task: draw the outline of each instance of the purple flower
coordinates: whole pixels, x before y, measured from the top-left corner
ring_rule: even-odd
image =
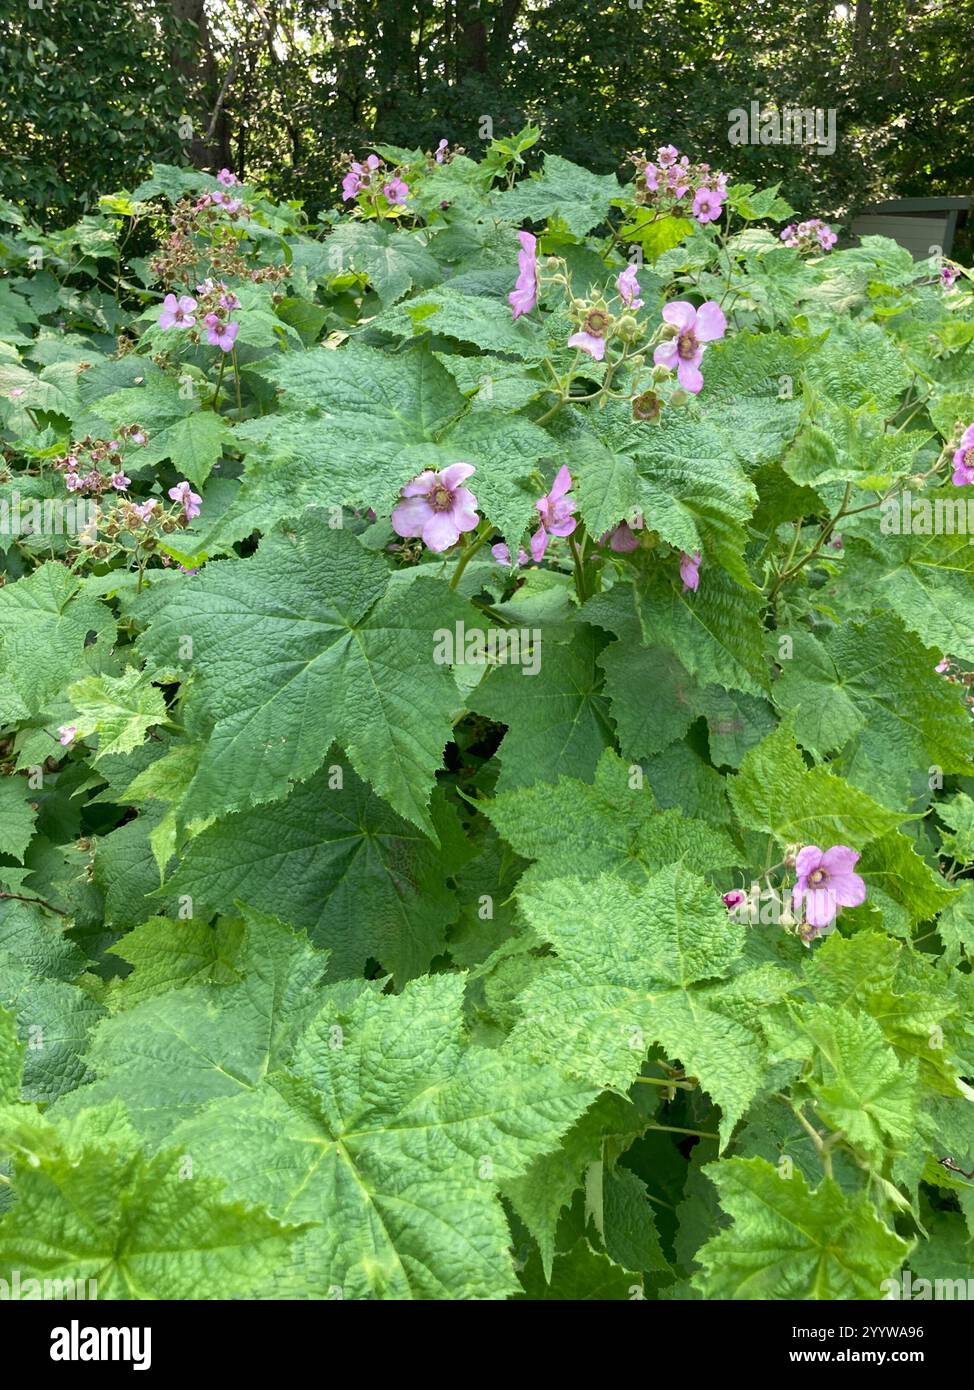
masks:
[[[147,446],[148,438],[147,436],[142,430],[131,433],[131,442],[140,446]]]
[[[476,470],[472,464],[458,461],[441,471],[425,470],[402,488],[400,501],[392,512],[391,523],[397,534],[405,538],[420,537],[428,548],[437,552],[445,551],[457,542],[461,534],[475,529],[478,524],[477,499],[462,483]]]
[[[621,554],[630,553],[639,547],[639,539],[626,521],[622,520],[610,531],[605,533],[600,539],[600,544],[607,544],[613,552]]]
[[[151,519],[152,515],[158,504],[155,499],[151,499],[141,504],[134,506],[133,510],[144,523],[148,523]]]
[[[618,276],[616,282],[616,289],[624,305],[629,309],[634,311],[642,307],[644,302],[639,296],[640,292],[637,276],[637,268],[633,265],[628,265]]]
[[[719,194],[701,186],[696,192],[693,203],[693,215],[701,225],[717,220],[722,215],[722,199]]]
[[[239,183],[238,177],[226,168],[222,168],[216,176],[218,182],[226,188],[233,187]]]
[[[696,309],[688,302],[678,301],[663,305],[662,316],[667,323],[674,326],[678,331],[675,337],[659,345],[654,352],[654,363],[676,370],[680,386],[692,393],[698,393],[702,389],[703,379],[699,366],[707,343],[722,338],[726,330],[726,317],[716,301],[708,301]]]
[[[519,272],[515,288],[508,296],[513,312],[513,317],[516,321],[521,315],[529,312],[536,306],[538,295],[538,282],[536,258],[537,239],[530,232],[520,231],[518,235],[521,247],[518,257]]]
[[[182,504],[186,520],[190,521],[200,514],[202,498],[193,492],[189,482],[184,480],[169,490],[168,495],[172,500]]]
[[[953,456],[953,468],[952,481],[955,486],[962,486],[974,483],[974,424],[969,424],[965,430],[959,442],[959,446]]]
[[[194,326],[196,322],[194,312],[197,307],[197,301],[190,296],[184,295],[177,300],[175,293],[170,293],[165,297],[159,320],[159,326],[163,329],[168,329],[172,327],[187,328]]]
[[[827,929],[834,920],[839,906],[854,907],[862,904],[866,897],[865,881],[853,871],[861,855],[847,846],[837,845],[823,852],[818,846],[806,846],[799,851],[795,864],[797,879],[792,896],[792,908],[797,911],[803,902],[805,919],[808,930],[803,929],[801,935],[807,941]]]
[[[374,153],[367,156],[366,165],[370,172],[374,172],[381,166],[382,160]]]
[[[512,568],[511,556],[509,548],[505,543],[496,543],[491,548],[491,552],[497,562],[509,568]],[[529,563],[529,556],[523,548],[519,548],[517,558],[517,564],[520,568]]]
[[[829,547],[837,551],[841,551],[844,545],[842,535],[839,533],[834,533],[828,542]]]
[[[796,224],[789,224],[779,234],[780,239],[787,244],[791,246],[796,230]]]
[[[210,345],[217,346],[224,352],[228,352],[233,349],[236,336],[239,330],[239,323],[232,322],[222,325],[215,315],[207,315],[207,340]],[[211,319],[216,321],[211,323]]]
[[[655,164],[650,162],[645,165],[644,177],[647,188],[652,192],[657,192],[659,188],[659,180],[658,176],[659,172]]]
[[[944,656],[934,669],[936,674],[944,674],[949,671],[951,663],[949,657]]]
[[[235,214],[242,206],[242,200],[238,198],[234,198],[229,192],[219,190],[210,195],[212,203],[222,207],[230,214]]]
[[[747,901],[747,896],[741,889],[736,889],[722,895],[722,901],[730,913]]]
[[[559,469],[548,493],[534,504],[541,517],[541,525],[531,539],[531,550],[535,561],[540,562],[546,550],[550,536],[567,537],[575,531],[578,523],[574,515],[577,504],[575,499],[570,495],[572,480],[568,467],[564,465]]]
[[[691,591],[697,591],[699,584],[699,568],[701,561],[701,551],[696,551],[691,555],[681,550],[679,572],[684,585],[684,592]]]
[[[131,480],[121,471],[112,474],[110,480],[112,488],[119,491],[125,490],[130,486]]]
[[[76,726],[70,725],[63,725],[58,727],[59,743],[64,746],[69,746],[74,740],[77,734],[77,730]]]
[[[951,289],[958,277],[959,273],[957,268],[948,264],[944,264],[940,270],[940,279],[942,286],[946,289]]]
[[[405,205],[409,191],[407,184],[398,175],[384,185],[384,194],[391,205]]]
[[[837,235],[828,225],[823,223],[816,230],[816,235],[821,246],[824,251],[829,251],[836,243],[838,239]]]
[[[448,146],[448,140],[444,138],[440,140],[435,153],[435,159],[437,163],[441,164],[445,161],[446,153]]]
[[[240,307],[240,302],[236,295],[231,292],[221,293],[219,301],[221,307],[229,312]]]
[[[76,472],[70,471],[65,474],[65,485],[67,490],[72,491],[82,491],[85,487],[85,480],[79,476]]]
[[[355,197],[362,187],[364,182],[361,163],[353,162],[349,170],[345,175],[342,184],[343,200],[349,200]]]
[[[674,145],[667,145],[657,149],[657,161],[661,167],[668,168],[676,163],[679,156],[679,151]]]

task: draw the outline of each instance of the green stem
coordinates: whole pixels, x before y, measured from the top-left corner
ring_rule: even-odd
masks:
[[[456,589],[466,567],[471,559],[484,544],[492,529],[488,524],[482,523],[475,539],[466,549],[459,560],[449,583],[449,587]]]
[[[703,1139],[710,1139],[719,1141],[719,1135],[715,1133],[673,1126],[654,1124],[650,1124],[644,1127],[653,1131],[676,1133],[696,1137]]]
[[[215,411],[217,408],[226,364],[227,356],[225,353],[221,353],[220,367],[214,395],[211,404],[211,408]]]

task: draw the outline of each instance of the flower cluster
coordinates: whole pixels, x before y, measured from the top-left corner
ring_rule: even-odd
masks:
[[[409,189],[398,168],[388,168],[377,154],[370,154],[364,163],[352,160],[342,182],[343,201],[349,201],[362,195],[375,207],[380,192],[390,206],[405,206],[409,194]],[[446,142],[441,142],[443,149]]]
[[[171,217],[171,230],[160,251],[150,261],[151,272],[166,284],[181,283],[189,287],[205,273],[221,276],[231,275],[257,283],[282,281],[291,273],[284,263],[254,268],[245,255],[246,243],[241,241],[239,230],[233,225],[241,213],[250,211],[230,193],[226,180],[236,178],[227,170],[221,170],[218,180],[225,186],[195,199],[185,198],[175,205]]]
[[[563,465],[557,473],[549,491],[534,503],[540,517],[540,524],[529,540],[530,558],[523,548],[518,550],[517,566],[526,565],[531,557],[537,564],[543,559],[552,537],[564,538],[574,533],[578,524],[575,515],[577,503],[571,492],[573,481],[568,467]],[[503,543],[496,543],[491,549],[493,556],[499,563],[510,567],[512,562],[509,547]]]
[[[716,220],[721,216],[727,193],[727,174],[713,171],[708,163],[694,164],[672,144],[658,148],[655,160],[651,161],[640,155],[632,156],[637,169],[636,203],[648,204],[661,213],[693,217],[702,225]]]
[[[780,234],[780,240],[788,247],[804,252],[829,252],[836,243],[839,237],[822,219],[813,218],[784,228]]]
[[[134,423],[120,428],[111,440],[95,439],[90,435],[72,444],[68,453],[53,460],[53,467],[64,475],[65,486],[68,491],[84,496],[100,495],[109,491],[124,492],[130,486],[131,480],[124,471],[123,453],[129,445],[144,447],[148,444],[148,434],[140,425]]]
[[[195,287],[197,298],[187,294],[178,297],[170,292],[164,299],[158,326],[163,329],[175,328],[188,330],[192,341],[199,342],[203,328],[209,345],[219,347],[224,353],[233,350],[240,323],[229,318],[232,312],[240,307],[240,301],[222,280],[216,282],[209,277]]]

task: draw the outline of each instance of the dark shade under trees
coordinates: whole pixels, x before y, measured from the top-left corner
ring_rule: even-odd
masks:
[[[336,201],[341,156],[377,141],[430,148],[443,136],[479,154],[488,120],[500,135],[533,120],[543,127],[545,147],[598,170],[617,168],[629,150],[667,142],[761,184],[780,178],[788,198],[803,211],[836,217],[879,197],[974,190],[974,0],[863,0],[842,5],[783,0],[693,0],[675,7],[644,0],[569,0],[543,4],[514,0],[275,0],[1,0],[5,39],[0,60],[0,191],[48,219],[68,220],[106,189],[133,184],[155,158],[262,177],[278,196],[303,199],[313,211]],[[728,144],[729,112],[752,103],[835,110],[837,149],[821,157],[806,146]]]

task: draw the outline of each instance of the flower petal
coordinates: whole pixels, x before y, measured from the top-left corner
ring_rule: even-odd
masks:
[[[714,301],[707,301],[697,311],[695,333],[698,340],[702,342],[707,342],[722,338],[726,332],[727,324],[726,318],[718,303]]]
[[[693,327],[696,320],[697,312],[690,303],[683,301],[677,301],[665,304],[661,311],[663,319],[668,323],[676,326],[682,331]]]

